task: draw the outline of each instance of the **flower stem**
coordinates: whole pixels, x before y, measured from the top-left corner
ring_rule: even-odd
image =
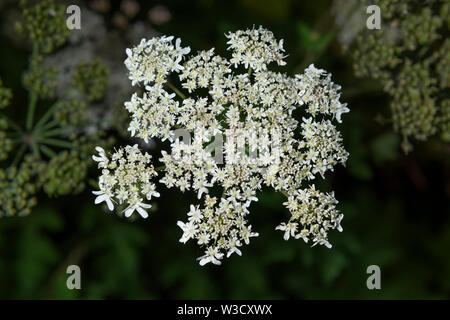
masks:
[[[59,135],[68,131],[67,130],[66,128],[56,128],[56,129],[45,131],[38,135],[43,138],[46,137],[50,137]]]
[[[57,154],[52,150],[46,146],[41,144],[40,149],[44,155],[45,154],[47,157],[51,158],[56,157]]]
[[[57,139],[43,138],[39,137],[37,140],[42,143],[53,146],[64,148],[72,148],[73,144],[67,141]]]
[[[26,144],[22,144],[19,149],[11,165],[13,167],[17,165],[25,151],[27,146]]]
[[[186,99],[186,97],[181,91],[168,81],[167,80],[167,84],[180,98],[185,99]]]
[[[33,141],[30,145],[34,155],[38,158],[42,157],[40,155],[40,153],[39,148],[37,142]]]
[[[38,96],[38,92],[33,88],[30,88],[29,91],[29,102],[27,111],[26,128],[28,130],[32,129],[33,120],[35,112]],[[37,45],[34,45],[33,47],[31,61],[31,68],[33,69],[37,66],[34,64],[38,54],[38,49]]]
[[[35,126],[36,129],[39,128],[46,123],[46,122],[53,114],[53,112],[57,106],[58,106],[60,101],[56,101],[45,113],[39,120]]]
[[[53,120],[44,125],[39,128],[36,128],[36,132],[44,132],[49,129],[54,127],[59,124],[58,123],[56,120]]]
[[[30,89],[29,99],[29,103],[27,113],[26,127],[28,130],[32,128],[33,120],[37,102],[38,95],[37,92],[32,89]]]
[[[280,190],[281,193],[285,196],[287,197],[285,198],[289,198],[289,197],[288,193],[282,190]]]

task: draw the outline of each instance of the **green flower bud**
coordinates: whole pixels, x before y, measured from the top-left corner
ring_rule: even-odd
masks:
[[[21,5],[23,8],[23,17],[24,19],[22,28],[29,37],[34,47],[38,52],[47,53],[64,44],[70,32],[66,25],[66,19],[65,6],[56,4],[51,0],[43,0],[32,6],[28,6],[28,1],[22,1]]]
[[[91,62],[81,63],[77,66],[73,76],[73,84],[89,101],[93,101],[98,100],[102,98],[108,85],[109,70],[102,64],[100,60],[97,59]]]
[[[405,2],[398,0],[376,0],[374,4],[379,5],[383,16],[383,25],[381,30],[362,30],[357,38],[356,45],[353,55],[355,72],[358,77],[369,77],[379,80],[383,85],[385,91],[391,95],[391,106],[394,129],[404,137],[402,146],[405,152],[412,151],[412,146],[408,140],[409,136],[419,140],[426,140],[432,136],[439,134],[443,141],[448,141],[449,135],[448,100],[443,100],[449,93],[450,58],[449,21],[450,5],[439,0],[430,1],[426,7],[417,5],[413,2]]]

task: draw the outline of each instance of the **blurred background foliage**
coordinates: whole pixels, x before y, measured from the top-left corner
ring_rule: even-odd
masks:
[[[89,51],[82,63],[94,64],[93,74],[108,75],[108,88],[101,82],[93,82],[107,92],[96,104],[86,99],[89,119],[98,114],[96,122],[80,133],[83,137],[96,128],[117,139],[117,145],[125,141],[119,129],[126,129],[120,107],[128,95],[110,96],[107,88],[114,92],[128,82],[122,65],[125,46],[138,42],[138,37],[152,37],[156,32],[178,36],[194,50],[202,50],[215,46],[218,53],[226,55],[224,32],[261,25],[273,31],[277,38],[283,38],[289,58],[283,72],[299,73],[310,63],[333,73],[333,81],[342,85],[343,99],[351,109],[340,126],[350,157],[346,168],[341,167],[317,184],[323,190],[335,189],[340,209],[345,215],[343,222],[344,232],[331,234],[332,249],[317,247],[311,248],[300,241],[284,241],[274,227],[288,215],[281,205],[284,197],[271,191],[260,193],[258,202],[252,205],[250,221],[260,234],[244,251],[242,257],[233,256],[221,266],[199,266],[195,259],[200,253],[194,243],[179,244],[180,230],[175,224],[188,210],[193,194],[182,194],[174,190],[163,190],[149,219],[132,221],[104,212],[100,206],[94,206],[90,186],[75,194],[56,198],[44,188],[37,192],[38,203],[27,217],[4,217],[0,219],[0,299],[69,299],[124,298],[153,299],[166,298],[197,299],[230,298],[234,299],[289,298],[314,299],[361,299],[450,298],[450,145],[434,135],[426,141],[414,141],[414,150],[407,155],[402,151],[402,138],[389,122],[392,99],[383,89],[383,83],[370,73],[361,78],[355,77],[354,56],[343,48],[359,45],[353,41],[364,27],[367,15],[360,1],[231,0],[227,1],[198,0],[192,1],[123,1],[93,0],[78,3],[82,6],[82,31],[86,32],[83,17],[98,15],[106,33],[94,23],[88,47],[71,43],[61,46],[67,53],[48,62],[54,68]],[[15,35],[10,23],[18,20],[17,1],[0,0],[0,76],[3,86],[12,90],[12,98],[8,107],[16,120],[24,122],[26,110],[21,80],[29,62],[31,50],[26,41]],[[67,290],[66,285],[66,267],[72,264],[80,265],[82,272],[82,290]],[[368,290],[366,268],[373,264],[380,265],[382,273],[382,290]],[[92,89],[69,81],[64,89]],[[83,176],[86,183],[97,174],[94,167]],[[53,180],[52,190],[65,184],[64,179]],[[87,78],[85,72],[75,72],[77,79]],[[77,63],[83,71],[88,65]],[[100,60],[108,70],[99,67]]]

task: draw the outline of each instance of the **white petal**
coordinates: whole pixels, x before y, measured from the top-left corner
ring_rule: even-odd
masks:
[[[101,157],[99,157],[95,155],[93,155],[92,158],[94,161],[99,162],[103,161],[103,158]]]
[[[184,231],[186,227],[185,223],[184,223],[181,221],[177,221],[177,225]]]
[[[202,258],[199,263],[202,267],[203,266],[209,262],[210,262],[210,258],[208,257],[204,258]]]
[[[94,149],[97,150],[100,154],[104,154],[105,152],[103,148],[99,146],[98,146]]]
[[[137,210],[138,212],[144,219],[148,217],[148,213],[143,208],[139,207],[137,207]]]
[[[134,211],[134,208],[128,208],[125,212],[125,217],[130,217]]]
[[[97,196],[95,200],[95,204],[98,204],[104,201],[105,201],[106,195],[102,194],[104,195],[101,195]]]
[[[110,211],[113,211],[114,207],[113,203],[112,202],[109,198],[106,198],[106,202],[108,207]]]

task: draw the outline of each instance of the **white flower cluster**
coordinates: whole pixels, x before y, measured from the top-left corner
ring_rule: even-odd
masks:
[[[305,71],[305,73],[301,75],[296,75],[296,77],[300,82],[300,89],[301,87],[300,95],[302,96],[303,102],[308,104],[307,112],[314,116],[318,113],[325,114],[331,114],[336,118],[338,122],[341,122],[341,114],[348,112],[347,104],[342,104],[340,101],[340,95],[339,90],[342,88],[331,81],[331,74],[328,74],[324,69],[317,69],[311,64]]]
[[[170,141],[171,152],[162,151],[161,161],[163,175],[159,181],[169,188],[175,187],[182,191],[194,191],[203,203],[191,205],[186,222],[177,222],[183,233],[180,241],[184,243],[193,238],[206,252],[199,258],[201,266],[207,263],[220,264],[223,257],[235,253],[241,256],[241,245],[249,243],[250,238],[258,235],[248,223],[247,217],[251,203],[258,200],[257,192],[265,185],[283,193],[289,199],[284,204],[291,213],[291,219],[275,228],[284,231],[285,240],[291,237],[330,247],[327,236],[329,229],[343,230],[340,225],[343,215],[336,211],[334,194],[319,193],[311,182],[318,174],[322,177],[338,163],[345,164],[348,154],[343,147],[342,137],[331,120],[341,121],[341,115],[350,110],[340,102],[340,87],[331,81],[331,75],[310,65],[303,74],[292,77],[267,70],[267,65],[274,61],[283,66],[283,41],[277,41],[271,32],[260,28],[227,34],[233,59],[229,60],[214,54],[214,49],[199,52],[182,63],[184,57],[191,49],[180,47],[179,38],[173,46],[171,37],[163,37],[141,42],[136,48],[128,49],[126,64],[132,84],[144,84],[145,91],[140,97],[137,93],[124,105],[132,117],[128,131],[147,142],[153,137]],[[128,203],[126,216],[135,210],[142,215],[146,206],[142,201],[158,195],[150,179],[157,175],[148,155],[144,155],[134,146],[119,150],[109,160],[100,148],[100,156],[94,158],[103,170],[96,202],[106,201],[111,210],[113,200]],[[189,92],[189,98],[168,81],[170,73],[177,74],[181,88]],[[305,113],[302,122],[297,121],[293,114],[298,110]],[[176,132],[182,128],[189,134],[188,141]],[[249,70],[238,74],[238,65],[242,65]]]
[[[291,212],[291,217],[288,223],[282,223],[276,229],[284,231],[284,239],[287,240],[291,237],[298,239],[300,238],[307,242],[312,238],[313,246],[317,244],[325,245],[326,247],[331,248],[331,244],[327,240],[327,230],[337,228],[340,232],[343,230],[340,224],[343,217],[335,208],[337,201],[334,197],[334,193],[326,194],[320,192],[316,190],[313,184],[308,189],[304,190],[300,189],[295,192],[290,193],[287,202],[283,203]],[[303,230],[298,230],[299,225]]]
[[[151,138],[156,137],[165,140],[171,136],[171,129],[175,124],[175,117],[179,112],[179,102],[174,100],[175,95],[174,93],[170,94],[158,85],[153,86],[146,86],[147,93],[146,91],[141,98],[136,93],[132,96],[131,101],[125,103],[125,107],[132,116],[132,120],[127,131],[131,131],[131,136],[136,136],[148,143]]]
[[[99,178],[99,183],[100,191],[92,191],[97,197],[94,203],[106,202],[110,211],[114,209],[113,201],[121,205],[126,203],[125,216],[129,217],[136,211],[144,218],[148,217],[147,209],[151,208],[151,205],[143,202],[149,201],[154,197],[159,197],[160,195],[156,190],[155,184],[151,181],[153,177],[158,176],[151,163],[151,155],[142,153],[136,145],[118,149],[109,159],[104,150],[100,147],[95,148],[99,152],[99,156],[93,156],[93,159],[98,163],[98,167],[102,169],[102,174]]]
[[[227,43],[232,51],[232,59],[229,61],[235,66],[242,64],[247,68],[250,67],[258,72],[260,71],[267,70],[267,64],[276,61],[279,65],[283,65],[287,64],[283,60],[283,40],[277,42],[272,32],[261,27],[261,26],[257,29],[245,30],[246,31],[240,30],[236,32],[230,32],[226,37],[230,39]]]
[[[146,84],[151,83],[163,84],[170,72],[177,72],[183,69],[180,63],[184,55],[188,54],[190,52],[190,48],[180,48],[181,39],[176,39],[175,46],[172,44],[173,36],[168,37],[151,38],[150,40],[142,39],[139,45],[131,49],[126,49],[127,57],[125,64],[130,72],[130,79],[133,85],[140,83]]]

